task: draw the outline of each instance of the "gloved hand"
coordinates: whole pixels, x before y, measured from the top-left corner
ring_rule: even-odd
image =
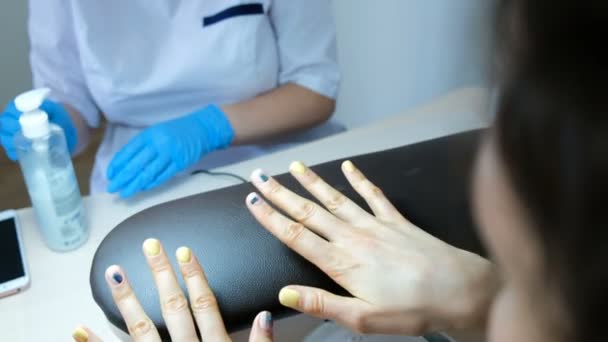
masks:
[[[133,196],[136,192],[149,190],[163,183],[178,173],[195,164],[205,155],[215,150],[227,147],[232,142],[234,135],[230,122],[220,108],[215,105],[211,105],[186,116],[154,125],[148,128],[136,136],[117,153],[111,162],[107,170],[107,177],[110,182],[108,193],[120,192],[121,197],[126,198]]]
[[[0,141],[9,159],[16,161],[17,157],[14,145],[13,138],[16,133],[21,130],[21,128],[18,120],[22,113],[16,109],[14,101],[11,101],[0,116]],[[60,126],[64,131],[70,153],[73,153],[77,144],[77,133],[69,114],[63,105],[47,99],[43,103],[40,108],[48,114],[50,122],[54,123]]]

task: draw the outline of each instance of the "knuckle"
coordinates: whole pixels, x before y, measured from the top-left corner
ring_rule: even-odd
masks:
[[[352,324],[351,328],[356,332],[360,334],[368,334],[372,332],[369,316],[365,313],[363,313],[359,312],[354,314],[354,316],[352,320]]]
[[[363,182],[364,189],[371,195],[376,196],[383,196],[383,191],[378,187],[374,184],[368,180],[367,180]]]
[[[156,259],[158,260],[152,260],[150,267],[153,273],[158,274],[164,272],[171,272],[173,271],[171,266],[166,260],[160,259]]]
[[[174,313],[184,311],[187,307],[187,301],[183,293],[176,293],[162,300],[162,305],[163,311],[167,313]]]
[[[198,277],[202,277],[202,273],[200,269],[197,266],[190,264],[181,267],[181,271],[183,278],[187,280],[190,279]]]
[[[127,301],[134,299],[136,300],[134,293],[129,287],[124,287],[120,286],[122,287],[117,287],[113,292],[113,296],[114,300],[117,304],[129,302]]]
[[[129,334],[133,337],[140,337],[145,335],[152,330],[153,326],[153,324],[150,319],[146,318],[138,321],[128,327]]]
[[[278,183],[274,181],[271,181],[269,185],[268,184],[267,194],[275,196],[282,191],[282,186]]]
[[[301,222],[305,222],[309,220],[314,215],[316,211],[316,207],[313,203],[309,202],[307,202],[302,205],[301,205],[299,209],[295,211],[294,215],[293,215],[296,220]]]
[[[330,278],[336,280],[340,280],[344,278],[353,271],[361,267],[361,264],[353,260],[345,261],[343,257],[329,256],[329,259],[327,265],[324,269]]]
[[[407,335],[417,336],[421,336],[429,332],[429,326],[425,320],[419,313],[415,314],[409,315],[402,321],[402,330],[407,333]]]
[[[374,185],[372,185],[371,189],[371,193],[375,196],[378,197],[384,197],[384,192],[378,187]]]
[[[265,207],[264,205],[263,215],[269,217],[269,218],[276,215],[276,211],[271,206],[267,205]]]
[[[315,173],[308,169],[306,173],[305,181],[304,184],[305,184],[312,187],[321,186],[322,184],[322,179]]]
[[[199,296],[192,302],[192,310],[194,313],[198,313],[216,310],[218,310],[218,304],[216,298],[211,294],[204,294]]]
[[[313,315],[324,316],[326,311],[325,308],[325,303],[324,298],[322,293],[318,291],[313,292],[304,302],[304,307],[305,311]]]
[[[410,334],[419,336],[429,332],[428,331],[428,326],[424,322],[422,319],[415,319],[409,324],[409,328]]]
[[[346,203],[347,199],[344,195],[338,192],[335,192],[324,204],[330,212],[334,213],[336,212]]]
[[[299,240],[303,233],[305,229],[304,225],[300,223],[292,222],[287,225],[287,226],[284,231],[284,238],[287,243],[294,243],[298,240]]]

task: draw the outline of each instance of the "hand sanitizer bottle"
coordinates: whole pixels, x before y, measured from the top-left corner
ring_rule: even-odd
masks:
[[[50,249],[63,252],[75,249],[82,245],[88,238],[88,230],[86,226],[82,199],[63,131],[60,127],[49,122],[48,115],[39,108],[50,93],[50,89],[44,88],[30,91],[20,95],[15,100],[16,108],[23,113],[20,118],[21,131],[15,135],[14,140],[19,162],[44,240]]]

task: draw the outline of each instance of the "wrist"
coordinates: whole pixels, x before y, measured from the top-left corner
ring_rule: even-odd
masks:
[[[456,249],[456,265],[462,274],[465,280],[460,287],[460,293],[454,293],[453,299],[447,320],[447,329],[456,331],[471,332],[476,332],[485,330],[490,308],[499,288],[499,278],[494,264],[488,260],[477,255],[460,249]]]
[[[192,114],[200,125],[208,140],[211,150],[223,149],[231,145],[234,139],[234,130],[228,118],[221,108],[213,104],[207,106],[200,110]]]

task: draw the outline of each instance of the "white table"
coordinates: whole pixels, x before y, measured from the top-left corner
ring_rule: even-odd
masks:
[[[198,175],[176,181],[158,190],[127,202],[110,195],[99,195],[86,198],[85,202],[91,233],[89,241],[77,251],[61,254],[50,251],[42,241],[32,209],[28,208],[17,211],[22,225],[26,253],[31,280],[31,287],[22,293],[0,300],[0,341],[69,341],[73,329],[79,324],[85,324],[94,330],[106,341],[113,341],[118,339],[101,311],[93,300],[89,284],[89,273],[93,255],[101,241],[117,224],[137,212],[159,203],[231,185],[236,182],[229,178]],[[483,89],[465,88],[451,93],[425,106],[394,116],[375,124],[284,151],[220,169],[241,175],[246,178],[253,169],[261,166],[270,174],[285,173],[290,162],[297,159],[310,165],[349,156],[382,150],[486,126],[487,93]],[[300,317],[277,323],[277,340],[296,340],[317,321]]]

